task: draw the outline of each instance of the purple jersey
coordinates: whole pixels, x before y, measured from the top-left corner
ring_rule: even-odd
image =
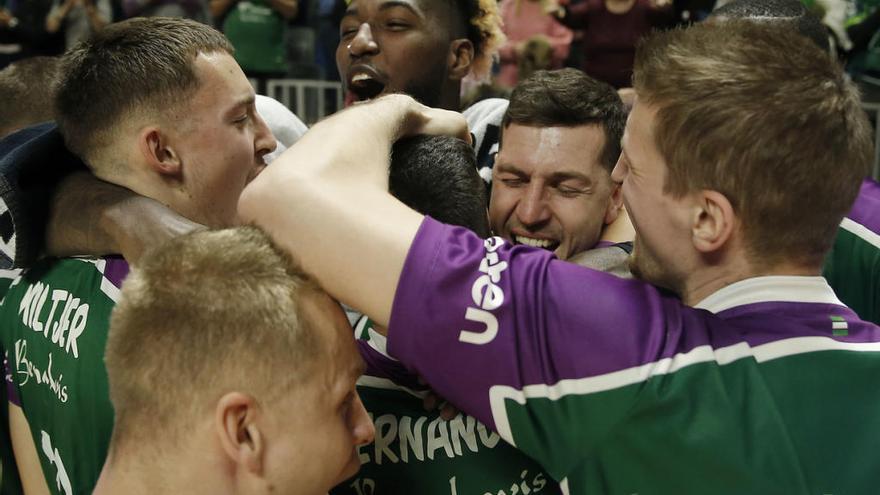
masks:
[[[875,453],[880,426],[880,398],[876,393],[876,376],[880,376],[880,330],[843,305],[820,277],[764,277],[746,280],[722,289],[693,308],[643,282],[618,278],[556,260],[549,252],[508,244],[496,237],[485,241],[464,229],[445,226],[427,217],[410,250],[397,288],[389,331],[388,352],[428,381],[433,388],[534,458],[571,493],[866,493],[880,485],[880,460]]]

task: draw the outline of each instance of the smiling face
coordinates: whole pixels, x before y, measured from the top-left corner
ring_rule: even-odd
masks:
[[[637,234],[630,262],[630,268],[635,276],[656,285],[670,289],[679,294],[683,293],[687,261],[694,249],[690,241],[690,228],[691,212],[683,199],[676,198],[664,190],[667,176],[667,166],[655,143],[654,127],[656,118],[656,108],[639,102],[638,97],[626,124],[621,155],[612,173],[612,178],[620,183],[624,203]]]
[[[212,227],[224,227],[237,224],[237,201],[244,187],[265,167],[264,156],[275,148],[276,142],[270,130],[256,111],[254,91],[235,60],[227,53],[198,54],[194,63],[196,75],[200,84],[176,122],[171,122],[168,127],[170,147],[177,153],[181,164],[183,188],[187,191],[184,199],[171,206],[183,216]]]
[[[340,24],[341,39],[336,52],[337,66],[346,90],[346,104],[370,99],[385,94],[403,92],[429,106],[443,106],[443,93],[458,89],[459,81],[450,79],[448,71],[451,42],[449,5],[444,2],[433,2],[414,0],[352,0]]]
[[[495,233],[517,244],[524,244],[551,250],[562,260],[595,246],[605,225],[616,218],[620,205],[619,196],[606,168],[601,165],[600,158],[606,136],[600,125],[591,124],[574,127],[531,127],[513,123],[504,129],[502,143],[493,171],[492,190],[490,205],[490,223]]]

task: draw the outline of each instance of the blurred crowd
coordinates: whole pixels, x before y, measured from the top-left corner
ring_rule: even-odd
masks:
[[[262,93],[265,89],[265,80],[287,78],[336,81],[340,80],[334,57],[340,37],[339,24],[347,4],[346,0],[0,0],[0,69],[17,60],[40,55],[57,55],[110,23],[138,16],[184,17],[212,25],[225,33],[236,49],[235,58]],[[506,41],[500,49],[489,79],[464,81],[465,103],[481,99],[485,95],[506,95],[519,81],[537,70],[574,67],[617,88],[629,87],[636,42],[653,29],[688,25],[706,18],[715,9],[729,2],[725,0],[498,0]],[[880,49],[875,35],[880,25],[879,0],[802,0],[805,5],[824,21],[832,47],[846,60],[851,73],[872,75],[880,72]]]
[[[880,372],[880,158],[869,118],[871,86],[880,87],[880,1],[801,0],[0,0],[0,462],[0,495],[151,494],[439,495],[877,493],[880,475],[876,449],[880,410],[875,378]],[[347,108],[308,126],[299,109],[266,94],[278,80],[330,89]]]

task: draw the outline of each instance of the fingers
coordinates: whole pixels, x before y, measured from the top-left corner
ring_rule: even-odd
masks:
[[[397,139],[404,137],[418,135],[443,135],[456,137],[471,144],[471,136],[465,118],[458,112],[436,108],[427,107],[406,94],[390,94],[357,106],[358,109],[375,114],[386,112],[391,112],[396,115],[400,122]]]
[[[419,134],[434,135],[444,135],[456,137],[465,141],[471,144],[471,136],[465,119],[463,115],[457,112],[435,108],[423,107],[421,125],[417,127],[411,135]]]
[[[441,418],[446,421],[452,420],[459,415],[459,410],[454,406],[431,390],[429,390],[423,398],[423,408],[428,412],[436,410],[439,410]]]

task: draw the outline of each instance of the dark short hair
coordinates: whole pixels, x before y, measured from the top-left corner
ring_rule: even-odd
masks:
[[[600,157],[601,164],[610,172],[616,163],[621,151],[621,141],[626,119],[626,110],[617,92],[609,84],[596,80],[576,69],[562,69],[552,71],[540,70],[521,82],[512,92],[509,105],[502,121],[503,129],[513,123],[526,126],[552,126],[573,127],[594,124],[602,126],[605,136],[605,142]]]
[[[503,32],[501,19],[496,0],[447,0],[453,14],[452,20],[455,24],[452,28],[457,28],[456,36],[464,36],[474,45],[474,58],[472,62],[472,73],[479,78],[485,76],[491,68],[493,56],[505,39]]]
[[[134,109],[179,110],[198,87],[198,81],[192,64],[199,53],[225,52],[232,53],[232,48],[225,36],[207,25],[186,19],[156,17],[152,18],[137,18],[110,25],[76,46],[64,56],[61,77],[56,100],[57,121],[68,147],[88,163],[90,157],[113,144],[112,131]]]
[[[736,0],[713,11],[710,18],[716,18],[721,17],[735,19],[740,18],[761,21],[775,22],[789,26],[802,35],[810,39],[824,51],[828,53],[831,49],[827,30],[819,18],[813,13],[799,0]]]
[[[393,145],[389,181],[389,190],[397,199],[419,212],[444,223],[466,227],[482,237],[488,237],[489,231],[486,209],[487,202],[485,186],[477,171],[474,149],[462,140],[446,136],[416,136],[398,141]]]
[[[60,61],[57,57],[39,56],[16,61],[0,71],[0,138],[18,129],[42,122],[54,120],[54,112],[52,104],[56,87],[56,82]]]

